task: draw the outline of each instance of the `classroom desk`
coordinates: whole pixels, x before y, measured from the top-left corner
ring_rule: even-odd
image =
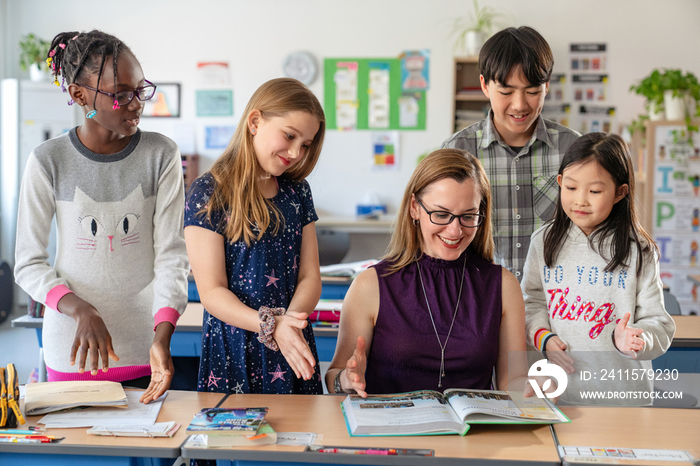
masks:
[[[473,426],[464,438],[457,435],[406,437],[349,437],[340,406],[343,396],[329,395],[308,396],[302,395],[246,395],[230,395],[223,403],[222,407],[251,407],[264,406],[270,408],[266,419],[277,432],[314,432],[322,436],[315,443],[328,446],[392,448],[425,448],[435,450],[435,457],[382,456],[305,453],[303,447],[269,445],[247,450],[241,447],[224,449],[194,449],[183,447],[182,458],[222,459],[266,462],[270,464],[281,462],[299,463],[409,465],[436,465],[445,466],[471,464],[482,464],[485,460],[494,465],[560,464],[549,426],[506,426]],[[255,463],[260,466],[266,463]]]
[[[676,325],[676,331],[672,343],[672,347],[689,349],[692,348],[700,348],[700,316],[673,315],[672,317]]]
[[[172,465],[174,461],[181,453],[181,447],[187,436],[185,430],[196,412],[204,408],[214,407],[225,395],[217,393],[205,393],[170,390],[156,422],[176,421],[182,425],[173,438],[111,437],[86,434],[87,428],[63,429],[49,429],[47,434],[66,438],[59,443],[51,444],[12,444],[0,443],[0,463],[4,466],[62,465],[79,466],[92,466],[96,464],[113,466]],[[27,417],[27,423],[22,428],[36,424],[44,415]]]
[[[560,446],[581,446],[594,447],[684,450],[696,458],[700,458],[700,409],[690,409],[641,408],[631,407],[618,408],[588,407],[569,407],[565,406],[561,409],[571,420],[571,424],[560,424],[553,427]],[[627,460],[618,462],[626,466],[639,465],[667,465],[678,466],[691,463],[673,462],[657,462]],[[566,460],[563,464],[575,464]]]
[[[376,233],[389,234],[393,232],[394,215],[383,215],[376,219],[365,219],[354,217],[321,217],[316,221],[315,225],[317,229],[327,229],[350,233]]]
[[[688,279],[695,284],[695,285],[700,286],[700,275],[688,275]]]

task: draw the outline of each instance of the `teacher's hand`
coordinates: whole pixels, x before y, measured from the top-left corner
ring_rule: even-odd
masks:
[[[349,389],[354,389],[362,398],[367,398],[366,387],[365,374],[367,362],[365,350],[366,350],[366,342],[363,336],[359,336],[357,340],[357,344],[352,356],[346,363],[345,374],[341,376],[341,385],[344,390]]]

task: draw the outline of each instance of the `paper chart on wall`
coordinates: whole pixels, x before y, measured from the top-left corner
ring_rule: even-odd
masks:
[[[688,280],[688,275],[700,274],[700,149],[681,134],[685,128],[681,125],[660,125],[655,128],[652,146],[654,162],[652,210],[653,235],[660,252],[659,264],[662,281],[668,285],[680,304],[682,313],[700,313],[699,287]]]
[[[337,128],[343,130],[348,130],[355,129],[357,125],[358,93],[358,62],[338,62],[334,76],[335,88],[336,92],[335,97],[335,116]]]
[[[372,134],[372,166],[374,170],[398,170],[399,166],[399,133],[395,131],[390,132],[380,132]]]
[[[389,65],[385,63],[370,63],[368,92],[369,96],[369,127],[373,129],[385,129],[389,127],[389,114],[390,110],[389,105],[389,84],[390,78]]]
[[[351,58],[333,59],[329,58],[324,60],[324,109],[326,113],[326,129],[351,130],[424,130],[426,126],[426,90],[402,90],[401,71],[401,61],[397,58]]]

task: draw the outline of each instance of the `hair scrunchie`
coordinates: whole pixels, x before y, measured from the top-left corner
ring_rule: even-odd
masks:
[[[273,351],[277,351],[280,349],[272,336],[276,326],[276,323],[274,317],[285,314],[286,309],[281,307],[275,308],[270,308],[266,306],[261,306],[258,311],[258,315],[260,320],[260,331],[257,338],[259,342],[264,344],[265,346]]]

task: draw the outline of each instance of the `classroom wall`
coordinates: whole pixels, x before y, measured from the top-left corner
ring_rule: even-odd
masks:
[[[452,40],[448,35],[454,17],[467,14],[473,9],[471,0],[393,0],[356,0],[345,2],[329,0],[202,0],[96,1],[0,0],[3,56],[0,65],[0,77],[23,77],[17,64],[17,43],[21,35],[32,32],[50,40],[59,31],[98,28],[117,35],[130,46],[141,62],[148,80],[156,82],[179,82],[182,86],[182,119],[142,119],[141,127],[175,136],[183,122],[193,124],[201,154],[200,171],[208,169],[218,153],[203,151],[202,127],[213,124],[236,124],[250,95],[262,82],[281,75],[280,64],[288,53],[301,50],[311,52],[320,62],[327,57],[394,57],[406,49],[430,49],[431,61],[427,130],[402,132],[400,142],[400,170],[396,172],[371,172],[369,131],[341,132],[329,131],[319,165],[309,179],[320,215],[353,215],[356,204],[372,191],[395,212],[418,155],[436,148],[451,134],[453,79]],[[529,25],[539,30],[552,46],[556,60],[555,71],[566,72],[569,42],[606,42],[609,48],[610,102],[618,108],[618,122],[628,122],[643,110],[643,99],[629,93],[627,88],[655,67],[678,67],[700,75],[700,2],[696,0],[668,0],[661,5],[657,0],[549,0],[481,0],[481,5],[489,5],[508,16],[503,25]],[[230,119],[195,118],[196,63],[202,61],[229,61],[236,114]],[[323,100],[322,77],[309,87]]]

